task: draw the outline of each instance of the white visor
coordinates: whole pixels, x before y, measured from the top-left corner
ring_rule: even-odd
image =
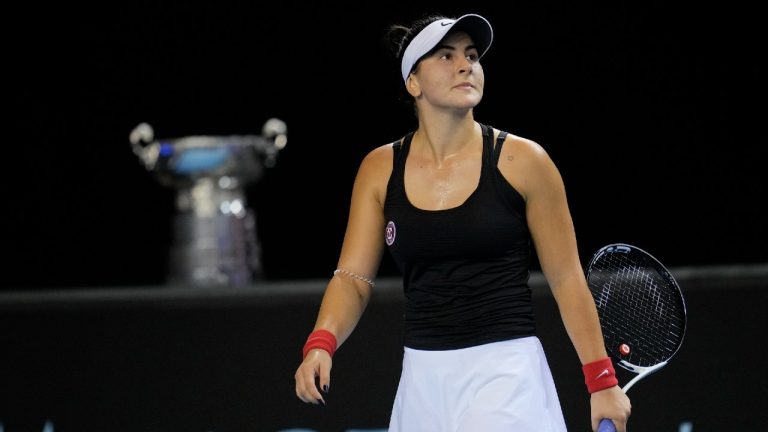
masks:
[[[451,19],[443,19],[432,22],[414,37],[405,50],[401,64],[401,71],[404,81],[406,81],[415,63],[436,46],[452,28],[465,31],[472,39],[479,52],[479,57],[483,56],[490,46],[493,38],[493,31],[489,22],[481,16],[476,14],[466,14],[455,20]]]

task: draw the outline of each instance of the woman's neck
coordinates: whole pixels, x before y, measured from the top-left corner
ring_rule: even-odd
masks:
[[[473,149],[473,145],[482,140],[478,139],[482,133],[479,125],[474,120],[470,110],[470,114],[460,118],[453,117],[431,118],[427,121],[420,116],[419,127],[414,135],[411,146],[414,151],[418,151],[422,156],[432,159],[437,166],[467,150]]]

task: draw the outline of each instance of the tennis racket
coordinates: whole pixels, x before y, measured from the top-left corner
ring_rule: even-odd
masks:
[[[640,380],[664,367],[679,349],[683,341],[686,327],[686,306],[680,287],[670,273],[659,261],[646,251],[628,244],[618,243],[604,246],[595,253],[586,269],[586,276],[590,290],[595,301],[607,352],[619,366],[636,374],[622,389],[625,393]],[[616,432],[615,426],[610,419],[602,419],[597,432]]]

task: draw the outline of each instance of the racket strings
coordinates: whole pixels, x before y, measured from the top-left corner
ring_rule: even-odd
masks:
[[[625,253],[611,253],[603,255],[590,266],[590,288],[595,299],[606,344],[612,355],[637,366],[651,366],[667,360],[672,357],[681,344],[685,326],[685,314],[680,293],[670,276],[645,257],[638,257]],[[631,352],[627,355],[619,355],[619,347],[623,344],[629,345]]]

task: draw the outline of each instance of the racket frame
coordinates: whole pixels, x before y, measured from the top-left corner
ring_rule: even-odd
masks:
[[[655,266],[655,270],[676,289],[682,305],[683,327],[678,345],[674,352],[665,360],[650,366],[638,366],[616,357],[613,352],[610,353],[620,367],[637,374],[621,388],[625,394],[635,384],[642,379],[666,366],[669,361],[679,350],[682,345],[687,328],[687,310],[685,300],[680,287],[676,280],[665,266],[661,262],[648,252],[636,246],[624,243],[614,243],[602,247],[593,255],[587,267],[586,274],[587,281],[590,291],[593,292],[589,279],[593,265],[600,257],[607,253],[617,253],[611,249],[626,253],[631,253],[633,249],[650,259]],[[616,432],[615,424],[609,419],[602,419],[599,425],[598,432]]]

